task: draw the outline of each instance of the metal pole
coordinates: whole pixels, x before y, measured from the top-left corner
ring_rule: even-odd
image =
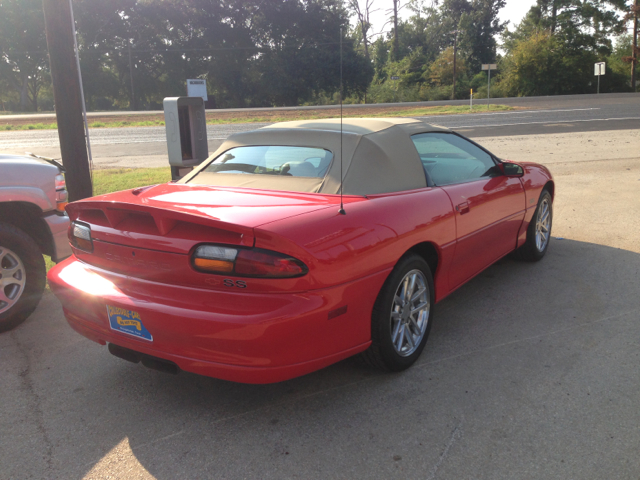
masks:
[[[601,93],[600,92],[600,80],[601,74],[600,76],[601,69],[599,65],[598,69],[599,73],[598,77],[598,81],[597,94]]]
[[[69,5],[71,16],[73,32],[73,36],[76,60],[80,90],[85,130],[85,134],[87,145],[88,156],[90,167],[90,173],[92,179],[92,172],[93,168],[91,148],[88,125],[85,99],[84,94],[82,77],[79,59],[79,53],[77,43],[77,32],[76,32],[74,15],[71,0],[69,0]]]
[[[489,66],[488,73],[488,96],[487,101],[488,111],[490,108],[490,85],[491,73],[491,69]]]
[[[50,65],[58,130],[62,160],[66,171],[66,179],[70,200],[75,201],[92,196],[92,187],[83,122],[81,94],[77,64],[74,52],[73,30],[71,25],[72,19],[68,0],[43,0],[46,34]]]

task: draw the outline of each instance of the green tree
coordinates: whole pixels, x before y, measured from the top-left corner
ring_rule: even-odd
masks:
[[[506,0],[474,0],[471,4],[471,9],[461,15],[459,23],[461,50],[466,53],[470,68],[474,71],[479,71],[482,63],[495,63],[497,56],[497,44],[496,37],[504,31],[508,22],[501,22],[498,16],[500,11],[506,4]]]
[[[621,32],[624,24],[621,14],[626,7],[625,0],[539,0],[514,32],[507,31],[504,36],[505,40],[504,46],[507,53],[501,64],[500,84],[510,95],[547,95],[589,93],[595,92],[593,66],[595,62],[606,60],[612,54],[611,35]],[[602,82],[601,91],[618,91],[624,88],[615,72],[609,70]]]
[[[633,91],[629,79],[630,63],[626,60],[631,57],[632,45],[632,35],[623,35],[618,38],[611,55],[607,57],[606,61],[607,65],[607,75],[602,79],[604,80],[603,91],[619,92],[620,91]]]
[[[447,86],[453,84],[453,63],[454,51],[453,47],[449,47],[440,54],[440,55],[431,65],[428,72],[428,78],[435,86]],[[467,72],[467,66],[464,58],[458,58],[456,64],[456,74],[462,76]]]
[[[38,96],[42,87],[51,82],[48,70],[46,38],[44,23],[44,17],[41,0],[0,0],[0,77],[4,83],[12,88],[19,99],[18,105],[21,110],[38,111]]]
[[[592,93],[593,73],[593,65],[598,58],[595,53],[588,50],[575,51],[549,32],[539,32],[532,34],[529,38],[519,41],[505,57],[500,64],[500,86],[508,95],[517,96],[552,95]]]
[[[588,49],[600,55],[607,55],[611,53],[612,44],[610,39],[612,35],[618,35],[623,33],[624,25],[621,12],[626,10],[626,0],[537,0],[537,4],[532,9],[530,23],[547,30],[556,35],[565,43],[576,49]]]
[[[339,47],[341,26],[344,33],[343,46],[343,73],[345,94],[363,95],[371,79],[373,70],[369,61],[357,54],[353,39],[346,36],[348,31],[347,16],[341,2],[337,0],[308,0],[302,1],[271,2],[262,6],[256,16],[253,30],[257,35],[261,53],[257,63],[263,96],[271,105],[293,105],[304,102],[320,91],[336,91],[340,84],[340,54]]]

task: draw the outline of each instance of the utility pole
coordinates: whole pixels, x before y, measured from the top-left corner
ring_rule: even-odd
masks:
[[[454,34],[454,48],[453,71],[453,85],[452,100],[455,100],[456,85],[456,81],[457,57],[457,38],[459,31],[460,30],[456,30],[450,33]]]
[[[638,48],[638,16],[640,12],[640,7],[639,0],[635,0],[634,10],[633,15],[634,15],[633,32],[632,58],[631,61],[631,86],[633,91],[636,92],[636,77],[638,58],[639,49]]]
[[[131,49],[131,45],[129,42],[128,51],[128,55],[130,75],[131,95],[131,103],[130,108],[132,111],[136,110],[135,93],[134,88],[133,67]]]
[[[634,5],[630,7],[630,11],[625,18],[627,20],[633,17],[632,47],[631,56],[626,56],[622,58],[623,61],[631,64],[631,85],[632,91],[636,92],[637,70],[638,58],[640,53],[640,49],[638,46],[638,17],[640,14],[640,4],[639,0],[635,0]]]
[[[399,47],[398,36],[398,4],[399,0],[393,0],[394,18],[394,61],[398,61],[399,57],[399,53],[398,51]]]
[[[557,25],[557,11],[558,9],[557,0],[552,0],[552,22],[551,31],[552,35],[555,34],[556,29]]]
[[[71,8],[69,0],[43,0],[43,7],[55,106],[62,160],[66,171],[65,176],[70,202],[93,196],[92,187],[85,137],[80,84],[74,48]]]

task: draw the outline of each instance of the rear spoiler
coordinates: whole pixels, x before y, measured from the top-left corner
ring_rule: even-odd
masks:
[[[212,217],[196,209],[192,211],[172,210],[140,204],[89,199],[68,204],[66,209],[71,220],[78,220],[118,230],[118,226],[127,220],[133,220],[133,217],[148,216],[152,218],[157,230],[154,234],[166,237],[179,222],[193,224],[239,234],[239,245],[251,247],[255,244],[254,228],[222,221]],[[131,224],[136,222],[127,222],[127,231],[136,232],[135,227],[131,229]]]

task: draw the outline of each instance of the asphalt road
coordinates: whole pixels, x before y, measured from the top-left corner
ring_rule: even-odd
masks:
[[[498,99],[494,102],[528,109],[523,111],[503,112],[491,112],[487,110],[486,99],[476,104],[475,113],[467,115],[447,115],[420,117],[426,121],[454,129],[473,138],[554,133],[636,129],[640,128],[640,94],[612,94],[598,96],[594,95]],[[166,162],[165,127],[139,127],[135,128],[106,128],[90,129],[92,151],[97,167],[124,166],[165,166]],[[0,153],[21,153],[29,151],[47,156],[59,157],[59,142],[56,130],[34,130],[30,131],[10,131],[0,132]],[[246,124],[212,125],[207,126],[210,151],[214,151],[230,134],[258,128],[267,124],[252,123]],[[463,103],[463,101],[399,104],[419,106]],[[361,111],[364,117],[370,105],[351,105],[348,109]]]
[[[533,265],[505,258],[438,305],[431,337],[416,366],[400,374],[384,374],[349,360],[298,379],[267,386],[245,386],[184,373],[173,377],[122,361],[70,329],[54,296],[46,295],[34,315],[14,331],[0,335],[0,479],[158,478],[281,479],[285,478],[460,479],[638,479],[640,472],[640,385],[638,378],[640,351],[640,152],[616,151],[604,131],[593,143],[593,157],[572,153],[543,157],[557,180],[553,237],[546,259]],[[553,142],[588,141],[573,134],[533,137],[551,151]],[[504,150],[519,150],[520,137],[502,139]]]

